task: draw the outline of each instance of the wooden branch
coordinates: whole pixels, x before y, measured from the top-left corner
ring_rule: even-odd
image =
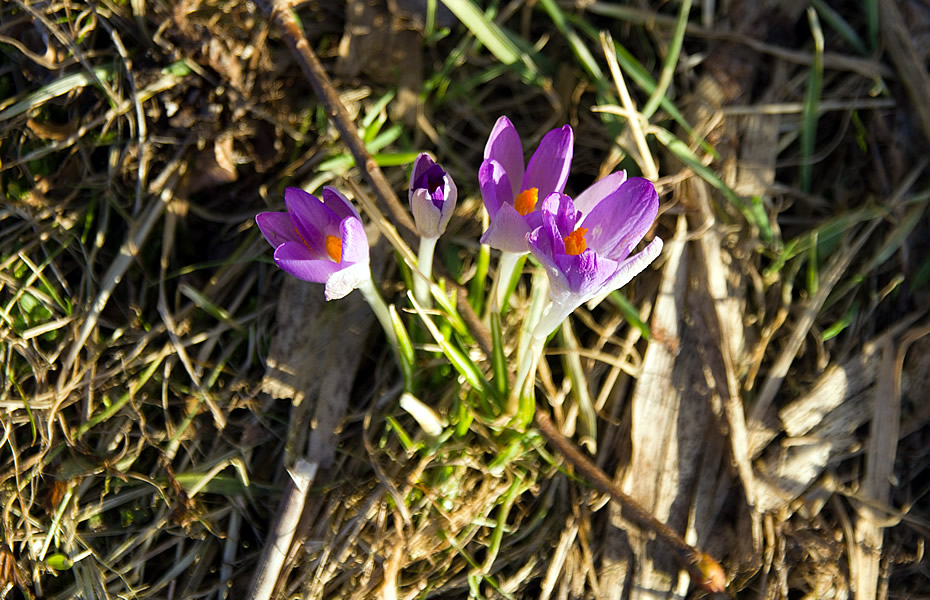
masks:
[[[342,140],[349,150],[361,172],[391,216],[396,228],[407,230],[411,234],[415,234],[416,228],[405,205],[401,202],[377,164],[368,152],[331,81],[300,27],[288,2],[280,0],[259,0],[259,4],[268,19],[277,29],[322,103],[327,116],[339,131]]]

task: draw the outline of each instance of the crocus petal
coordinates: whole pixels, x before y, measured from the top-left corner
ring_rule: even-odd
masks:
[[[324,296],[327,301],[331,300],[340,299],[359,287],[364,281],[372,279],[369,264],[365,261],[341,269],[330,275],[326,282],[324,290]]]
[[[444,232],[448,223],[452,216],[457,202],[457,188],[451,176],[447,174],[443,178],[444,184],[444,200],[442,205],[439,226],[441,232]]]
[[[528,248],[534,257],[539,261],[546,271],[550,284],[550,290],[568,287],[568,282],[555,259],[556,253],[555,245],[557,236],[553,236],[550,220],[548,228],[545,223],[528,234],[526,238]]]
[[[367,265],[369,262],[369,246],[365,230],[360,220],[351,216],[345,218],[340,224],[340,238],[342,243],[340,263],[343,267],[350,264],[359,263],[363,263]]]
[[[618,267],[618,263],[602,256],[597,256],[595,252],[589,248],[578,255],[556,255],[555,260],[567,283],[567,289],[559,290],[552,288],[552,295],[554,299],[563,296],[573,296],[587,298],[597,293],[612,276]]]
[[[436,238],[441,234],[440,228],[441,210],[434,205],[429,196],[429,191],[424,188],[419,188],[412,193],[410,199],[410,205],[418,231],[420,236],[426,238]]]
[[[338,229],[339,219],[335,213],[314,196],[298,188],[286,188],[285,193],[285,201],[287,209],[296,230],[303,242],[318,252],[323,252],[325,248],[325,233]]]
[[[438,238],[444,231],[454,211],[457,199],[457,189],[451,176],[429,157],[422,152],[415,160],[411,175],[408,196],[410,207],[419,235],[423,238]]]
[[[631,246],[639,241],[655,219],[657,208],[649,205],[658,201],[653,187],[631,180],[612,192],[594,206],[590,215],[581,223],[589,232],[578,232],[587,236],[588,246],[578,254],[567,254],[564,240],[566,235],[576,231],[574,223],[580,218],[571,199],[563,194],[552,194],[545,199],[540,210],[542,224],[527,235],[528,249],[544,267],[549,278],[551,303],[532,334],[536,339],[543,339],[556,328],[576,308],[594,297],[622,287],[649,265],[661,253],[662,241],[657,237],[640,253],[627,259]],[[625,252],[619,259],[602,251],[591,239],[591,233],[596,233],[595,240],[604,244],[610,250]],[[637,233],[636,239],[627,248],[628,238],[622,232],[630,230]],[[651,212],[650,221],[643,226],[640,214]],[[626,218],[634,219],[634,224],[625,230],[622,221]]]
[[[575,230],[578,214],[569,196],[553,192],[544,200],[540,210],[542,221],[541,226],[535,229],[527,237],[528,249],[546,269],[550,280],[551,295],[554,301],[569,296],[584,295],[599,288],[613,273],[617,266],[616,262],[598,255],[589,248],[576,255],[566,254],[564,238]]]
[[[481,243],[506,252],[526,253],[528,249],[526,239],[527,234],[532,230],[526,218],[518,213],[511,204],[503,203],[491,222],[489,229],[481,236]]]
[[[335,213],[340,221],[350,216],[354,216],[355,218],[360,220],[360,216],[358,212],[351,202],[337,190],[330,186],[324,186],[322,192],[323,204]]]
[[[544,197],[554,192],[562,192],[566,183],[573,153],[573,133],[569,124],[551,131],[544,136],[529,162],[522,180],[521,190],[537,188],[539,197]]]
[[[539,211],[544,223],[551,221],[553,228],[551,234],[558,237],[559,243],[555,245],[559,252],[564,253],[564,244],[560,241],[575,230],[579,215],[570,197],[564,194],[554,192],[545,198],[541,204]]]
[[[419,153],[415,160],[411,172],[409,184],[409,189],[413,191],[416,187],[416,183],[429,168],[432,167],[435,163],[429,155],[425,153]]]
[[[485,146],[484,158],[496,160],[507,175],[511,188],[510,193],[512,198],[521,191],[520,185],[524,177],[524,160],[522,142],[515,128],[507,117],[503,116],[498,119]]]
[[[485,206],[491,219],[495,218],[501,205],[505,203],[512,205],[514,196],[511,190],[511,182],[503,166],[494,159],[485,159],[480,166],[478,174],[479,186]]]
[[[274,259],[279,268],[300,279],[307,281],[319,283],[325,283],[331,275],[340,268],[338,264],[326,258],[319,258],[300,242],[286,242],[277,248],[274,254]]]
[[[554,285],[552,289],[552,303],[541,318],[534,331],[532,336],[544,338],[554,331],[575,309],[594,297],[620,288],[641,272],[659,256],[664,243],[657,236],[644,250],[618,265],[612,261],[615,271],[610,277],[600,285],[584,294],[557,294]],[[550,274],[550,284],[554,281]]]
[[[300,238],[296,231],[289,215],[283,212],[265,212],[256,215],[255,220],[261,232],[267,241],[275,248],[286,242],[300,242]]]
[[[594,293],[583,299],[582,303],[599,294],[615,290],[621,288],[641,272],[659,256],[663,247],[663,242],[661,238],[656,237],[642,251],[620,263],[616,271],[611,277],[601,288]]]
[[[589,229],[586,238],[589,245],[600,255],[619,261],[624,260],[652,226],[657,216],[658,206],[658,198],[653,183],[641,178],[631,178],[597,204],[583,220],[581,226]]]
[[[578,195],[574,200],[575,208],[583,214],[586,215],[602,200],[612,192],[618,188],[625,182],[627,177],[625,171],[618,171],[600,179]]]

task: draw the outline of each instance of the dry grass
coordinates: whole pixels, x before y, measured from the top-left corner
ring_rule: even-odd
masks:
[[[309,456],[320,464],[275,590],[280,598],[634,598],[702,596],[659,539],[628,522],[619,506],[588,484],[532,426],[524,432],[497,427],[474,384],[454,371],[403,295],[410,273],[384,239],[373,248],[374,270],[414,337],[422,396],[450,425],[439,439],[426,438],[397,403],[403,384],[374,321],[358,298],[324,304],[320,287],[286,279],[275,268],[251,217],[260,210],[280,208],[286,184],[313,190],[328,182],[361,196],[372,193],[277,29],[250,2],[36,2],[11,0],[0,9],[0,333],[1,337],[0,598],[244,598],[296,459]],[[766,598],[909,598],[930,596],[924,546],[928,531],[928,254],[927,10],[920,1],[779,3],[636,3],[496,3],[465,26],[440,9],[435,24],[405,3],[324,0],[299,6],[300,23],[388,184],[403,196],[407,163],[421,148],[433,151],[459,183],[460,207],[437,252],[437,269],[476,305],[489,287],[475,172],[496,116],[507,113],[527,140],[568,121],[576,134],[570,193],[619,168],[655,177],[663,211],[655,232],[668,242],[658,265],[602,304],[583,308],[550,344],[537,381],[537,401],[627,494],[726,567],[730,594]],[[486,376],[494,372],[481,328],[442,305],[428,317]],[[512,355],[535,288],[525,275],[503,320],[503,346]],[[462,18],[469,3],[448,2]]]

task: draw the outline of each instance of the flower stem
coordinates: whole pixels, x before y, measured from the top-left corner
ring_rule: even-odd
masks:
[[[522,355],[516,378],[507,401],[506,412],[507,416],[515,416],[519,410],[520,399],[528,393],[527,387],[531,389],[534,384],[538,361],[543,352],[546,336],[540,337],[532,336],[526,352]]]
[[[547,313],[552,304],[548,299],[548,277],[543,273],[537,271],[534,275],[531,291],[531,304],[522,326],[518,345],[517,358],[519,362],[517,376],[508,398],[507,415],[515,415],[521,398],[526,396],[535,381],[535,375],[539,358],[542,354],[549,331],[542,331],[538,326],[541,316]]]
[[[421,237],[419,246],[418,257],[418,269],[422,274],[422,278],[418,273],[414,273],[413,286],[414,296],[419,303],[425,308],[429,308],[433,305],[429,290],[433,260],[435,246],[438,238]]]
[[[397,338],[388,307],[374,284],[373,280],[370,277],[361,283],[358,287],[364,298],[371,308],[381,325],[390,344],[395,356],[399,360],[400,353]]]
[[[491,292],[492,300],[490,306],[490,310],[499,313],[506,302],[509,285],[518,261],[523,254],[512,252],[502,252],[499,259],[498,266]]]

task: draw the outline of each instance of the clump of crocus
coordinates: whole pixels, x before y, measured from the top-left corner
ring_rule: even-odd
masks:
[[[479,169],[479,186],[490,220],[490,226],[482,236],[481,242],[502,251],[496,283],[495,300],[498,309],[503,303],[503,295],[518,258],[527,252],[526,235],[541,224],[537,203],[553,192],[563,192],[569,172],[573,149],[573,132],[568,124],[550,131],[543,137],[528,163],[524,162],[523,146],[519,135],[508,118],[501,116],[495,125],[486,144],[483,161]]]
[[[421,304],[429,306],[428,284],[430,279],[434,252],[436,241],[445,230],[454,211],[457,199],[457,189],[450,175],[445,171],[425,153],[420,153],[415,160],[410,178],[409,195],[409,203],[420,238],[418,261],[418,268],[424,277],[416,277],[414,281],[414,295]]]
[[[285,191],[286,212],[266,212],[256,215],[256,223],[267,241],[275,248],[274,261],[281,269],[302,280],[325,284],[324,293],[326,300],[340,299],[370,279],[369,244],[359,214],[349,201],[332,187],[324,187],[321,200],[301,189],[288,187]]]

